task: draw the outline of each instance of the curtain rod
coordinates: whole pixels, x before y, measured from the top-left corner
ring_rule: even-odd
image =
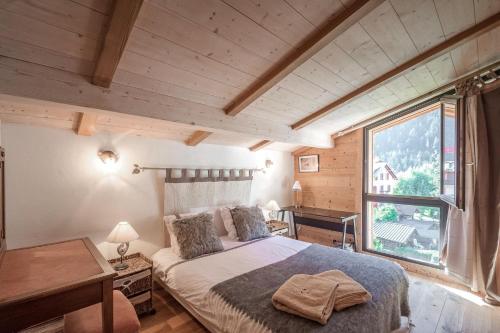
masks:
[[[495,81],[500,75],[498,72],[500,69],[500,61],[496,61],[489,65],[460,77],[451,82],[422,95],[411,100],[391,108],[375,116],[332,134],[332,137],[336,138],[352,132],[358,129],[369,125],[375,122],[409,107],[424,101],[424,100],[429,99],[455,88],[456,84],[466,79],[477,78],[482,83],[486,85]]]
[[[260,171],[264,172],[263,168],[258,169],[256,168],[187,168],[173,167],[175,168],[169,167],[143,167],[137,164],[134,164],[134,167],[132,171],[132,174],[138,174],[144,171],[149,170],[162,170],[166,171],[170,169],[179,169],[179,170],[183,169],[192,170],[247,170],[256,172],[260,172]]]

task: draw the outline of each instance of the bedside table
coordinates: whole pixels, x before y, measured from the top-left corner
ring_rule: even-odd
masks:
[[[152,261],[139,253],[135,253],[124,257],[124,262],[130,266],[126,269],[115,272],[118,274],[113,280],[113,289],[121,291],[129,300],[133,305],[138,316],[146,314],[154,314],[155,311],[152,305],[152,288],[153,284],[152,275]],[[118,257],[117,259],[107,260],[112,266],[120,261]]]
[[[289,227],[288,223],[276,220],[271,220],[266,222],[267,228],[268,226],[269,232],[273,235],[280,235],[285,237],[289,237]]]

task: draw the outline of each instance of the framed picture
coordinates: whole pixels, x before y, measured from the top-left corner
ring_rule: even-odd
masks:
[[[299,165],[299,172],[319,172],[319,155],[309,155],[305,156],[299,156],[299,161],[298,159]]]

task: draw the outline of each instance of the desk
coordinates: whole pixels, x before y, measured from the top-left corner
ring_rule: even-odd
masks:
[[[357,213],[332,210],[307,207],[296,208],[292,206],[282,208],[278,213],[278,217],[281,212],[283,220],[285,211],[293,212],[293,221],[295,233],[295,238],[298,239],[298,237],[296,225],[299,224],[333,231],[342,232],[342,249],[345,249],[345,241],[346,233],[352,234],[354,238],[354,251],[356,251],[356,219],[359,214]],[[350,221],[352,224],[348,225]]]
[[[103,332],[112,333],[113,329],[113,298],[112,294],[113,286],[113,277],[117,274],[88,238],[26,248],[6,251],[0,264],[0,326],[2,332],[15,332],[33,325],[97,303],[102,302]]]

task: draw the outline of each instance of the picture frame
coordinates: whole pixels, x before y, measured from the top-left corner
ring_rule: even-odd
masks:
[[[319,172],[319,155],[315,154],[317,155],[309,155],[299,156],[298,160],[299,170],[300,173],[310,173]]]

